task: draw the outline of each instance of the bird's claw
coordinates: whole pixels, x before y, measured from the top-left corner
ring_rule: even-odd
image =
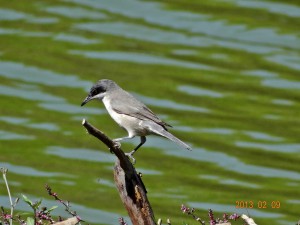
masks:
[[[114,146],[116,148],[120,148],[121,147],[121,143],[119,141],[115,140],[113,140]]]
[[[121,146],[120,142],[115,140],[113,140],[113,148],[120,148]],[[114,153],[112,149],[111,148],[109,149],[112,154]]]
[[[128,152],[130,153],[125,153],[125,155],[129,158],[133,165],[134,164],[135,164],[136,161],[134,157],[133,158],[133,153],[135,152]]]

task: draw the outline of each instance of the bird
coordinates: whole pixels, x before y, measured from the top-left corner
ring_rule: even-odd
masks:
[[[130,139],[140,135],[140,143],[130,152],[125,154],[135,163],[133,155],[146,141],[146,136],[154,134],[168,139],[186,149],[191,150],[191,147],[176,137],[168,131],[168,127],[173,127],[162,120],[155,114],[143,103],[137,99],[131,94],[123,89],[114,81],[107,79],[101,79],[92,86],[87,96],[80,105],[83,106],[92,100],[98,100],[102,101],[108,113],[117,124],[128,132],[128,136],[114,139],[112,140],[120,146],[120,142],[126,139]]]

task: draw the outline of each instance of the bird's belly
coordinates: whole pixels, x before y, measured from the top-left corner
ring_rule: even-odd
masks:
[[[128,131],[129,136],[145,136],[149,134],[148,128],[143,125],[143,121],[138,119],[134,117],[128,116],[124,114],[120,114],[115,117],[112,118],[122,127]]]
[[[114,111],[106,101],[103,101],[110,116],[114,119],[117,124],[127,130],[129,136],[133,137],[134,136],[145,136],[150,134],[149,129],[145,126],[144,125],[143,121],[134,117],[129,116],[125,114],[121,114]]]

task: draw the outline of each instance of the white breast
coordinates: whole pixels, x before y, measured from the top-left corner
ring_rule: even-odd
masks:
[[[142,125],[143,123],[143,121],[138,119],[134,117],[129,116],[124,114],[120,114],[114,111],[111,106],[110,101],[110,99],[105,96],[102,100],[107,110],[110,115],[115,121],[117,124],[127,130],[129,137],[140,136],[144,136],[149,134],[148,129]]]
[[[112,108],[110,103],[110,99],[105,96],[102,101],[103,101],[104,104],[108,112],[113,119],[121,126],[122,126],[122,115],[118,113],[115,112]]]

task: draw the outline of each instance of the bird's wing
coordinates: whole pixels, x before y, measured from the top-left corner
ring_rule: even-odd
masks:
[[[135,98],[130,94],[129,93],[124,91],[122,98],[118,97],[119,98],[112,98],[111,101],[112,109],[121,114],[123,114],[140,119],[141,120],[150,120],[160,125],[166,130],[167,130],[166,126],[172,127],[168,124],[164,122],[158,117],[144,104]]]

